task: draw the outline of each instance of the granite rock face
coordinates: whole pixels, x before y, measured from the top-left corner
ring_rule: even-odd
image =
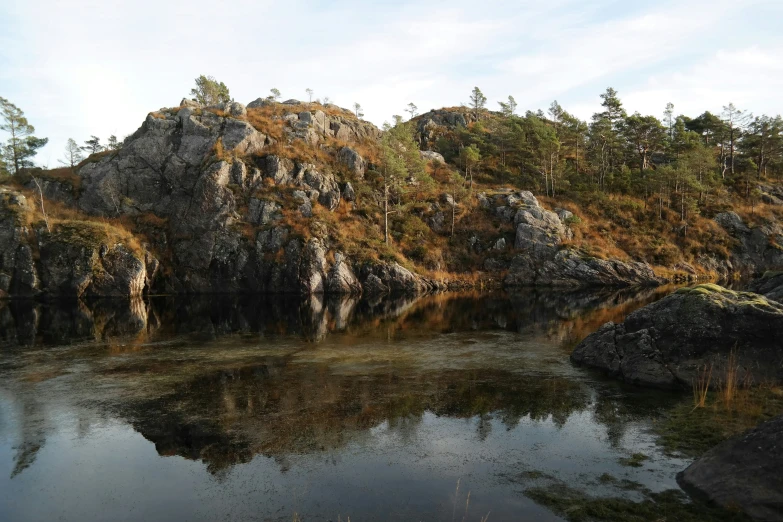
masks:
[[[708,368],[712,368],[711,386],[720,386],[729,366],[735,364],[741,381],[747,379],[751,382],[780,382],[783,378],[783,346],[779,341],[783,325],[783,305],[757,294],[731,291],[713,284],[707,284],[682,289],[632,313],[621,324],[607,323],[580,343],[570,357],[574,362],[603,370],[625,381],[646,386],[666,388],[689,387]]]
[[[735,273],[746,275],[753,275],[760,274],[768,270],[776,270],[783,269],[783,239],[783,227],[777,221],[769,222],[753,227],[748,226],[736,212],[724,212],[716,215],[713,219],[735,240],[736,244],[729,259],[716,264],[715,269],[723,275]]]
[[[183,103],[180,108],[150,114],[140,129],[127,140],[122,149],[81,167],[81,194],[76,204],[86,214],[109,217],[129,216],[135,218],[151,215],[166,222],[165,229],[154,235],[151,248],[169,253],[167,276],[159,281],[156,290],[179,293],[230,292],[362,293],[351,263],[331,248],[329,238],[303,241],[292,236],[284,218],[286,197],[291,200],[301,217],[311,219],[317,203],[331,211],[337,209],[344,193],[333,173],[308,163],[281,157],[266,151],[276,141],[255,129],[248,121],[249,113],[276,103],[268,100],[257,100],[246,107],[235,102],[205,109],[194,102]],[[326,134],[350,143],[366,139],[377,139],[379,131],[372,125],[335,112],[301,111],[292,103],[283,115],[285,136],[290,140],[301,139],[315,146]],[[363,175],[367,162],[347,145],[336,156],[356,176]],[[244,223],[263,228],[249,237],[239,226]],[[346,195],[354,198],[352,189],[347,186]],[[268,196],[259,196],[259,189],[263,188]]]

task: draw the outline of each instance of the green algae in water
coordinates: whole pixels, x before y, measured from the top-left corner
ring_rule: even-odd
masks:
[[[646,455],[641,453],[635,453],[629,457],[617,459],[621,465],[631,467],[642,467],[645,461],[646,461],[650,458]]]
[[[760,387],[740,390],[739,394],[730,408],[719,401],[718,393],[710,392],[707,398],[707,407],[695,409],[691,400],[684,400],[670,410],[653,425],[653,430],[658,436],[658,440],[668,454],[679,454],[691,457],[697,457],[727,439],[751,429],[761,423],[783,413],[783,393],[779,388]]]
[[[544,487],[537,487],[526,490],[525,495],[537,503],[572,522],[600,521],[605,522],[634,522],[669,521],[686,522],[729,521],[742,522],[752,520],[744,514],[696,502],[691,502],[683,492],[678,490],[667,490],[656,494],[643,488],[636,488],[644,497],[642,501],[636,502],[630,499],[617,497],[593,497],[561,483],[555,483]]]

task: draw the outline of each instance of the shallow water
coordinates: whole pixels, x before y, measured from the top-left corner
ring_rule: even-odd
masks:
[[[568,362],[571,347],[594,329],[666,294],[665,289],[641,292],[564,293],[533,290],[516,295],[448,294],[413,300],[379,300],[203,297],[191,299],[153,298],[148,301],[39,304],[21,301],[0,303],[0,520],[292,520],[295,512],[303,520],[481,520],[560,520],[524,496],[525,489],[556,480],[595,494],[635,495],[615,490],[599,477],[606,474],[640,483],[654,491],[676,488],[675,475],[688,461],[664,455],[649,430],[650,423],[679,397],[621,386]],[[638,452],[652,456],[639,468],[623,466],[618,460]]]

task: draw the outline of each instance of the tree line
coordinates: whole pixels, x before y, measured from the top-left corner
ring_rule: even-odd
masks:
[[[529,111],[522,115],[516,114],[516,101],[510,95],[507,101],[499,102],[500,111],[488,111],[487,99],[477,86],[471,93],[468,109],[474,116],[475,123],[455,131],[456,135],[443,135],[426,144],[462,166],[467,183],[478,164],[489,177],[515,180],[548,196],[589,192],[630,194],[658,201],[660,216],[665,206],[678,209],[683,222],[712,196],[731,192],[754,201],[758,197],[757,182],[780,177],[783,173],[783,119],[779,116],[755,116],[729,102],[718,115],[708,111],[695,117],[677,115],[671,102],[664,108],[661,119],[653,115],[628,114],[615,90],[609,87],[601,96],[601,111],[584,121],[569,113],[555,100],[546,111]]]

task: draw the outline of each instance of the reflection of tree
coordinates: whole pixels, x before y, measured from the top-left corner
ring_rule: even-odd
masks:
[[[20,410],[19,440],[15,447],[14,467],[11,473],[11,478],[15,477],[33,464],[40,450],[46,442],[46,429],[45,420],[41,403],[30,393],[26,393],[19,396]]]
[[[452,418],[477,419],[478,437],[483,440],[490,434],[492,418],[499,418],[510,430],[524,417],[538,422],[550,419],[561,426],[571,413],[588,407],[588,393],[583,385],[560,378],[526,379],[502,370],[425,372],[408,374],[371,374],[360,377],[335,375],[322,368],[299,364],[289,364],[279,358],[269,358],[264,365],[211,373],[178,386],[165,397],[136,403],[126,410],[137,430],[154,443],[160,455],[177,455],[206,462],[210,472],[215,473],[260,454],[284,460],[285,455],[327,451],[369,436],[368,429],[383,423],[404,442],[415,438],[425,411]]]
[[[607,320],[614,320],[661,294],[636,295],[632,292],[557,292],[533,290],[518,294],[443,294],[417,299],[354,300],[336,297],[252,296],[221,296],[80,302],[0,301],[0,347],[2,368],[24,368],[20,373],[40,373],[40,380],[66,373],[75,359],[90,366],[89,385],[113,392],[99,399],[83,390],[75,391],[130,420],[139,432],[155,443],[158,453],[204,461],[216,477],[260,454],[275,458],[287,470],[291,454],[327,451],[370,436],[369,429],[385,423],[402,442],[416,436],[425,413],[474,421],[480,441],[490,436],[494,419],[511,430],[523,419],[563,426],[574,412],[588,409],[594,399],[594,417],[608,428],[610,441],[617,443],[634,413],[624,395],[609,387],[592,400],[587,386],[561,377],[512,373],[489,363],[485,369],[436,370],[403,364],[370,368],[351,375],[335,374],[327,358],[305,363],[291,355],[267,355],[231,350],[245,339],[253,339],[254,347],[276,339],[293,339],[292,345],[305,352],[332,344],[312,345],[333,334],[340,343],[384,344],[391,339],[401,347],[418,338],[430,339],[443,333],[497,330],[546,335],[557,343],[571,343]],[[14,475],[31,465],[46,436],[40,406],[26,402]],[[181,356],[154,341],[186,340],[188,354]],[[67,350],[37,350],[36,345],[77,345],[76,355],[90,354],[86,361]],[[89,431],[89,420],[82,426],[80,417],[80,434]],[[134,351],[131,357],[113,358],[109,356]],[[35,392],[21,391],[26,398]]]

